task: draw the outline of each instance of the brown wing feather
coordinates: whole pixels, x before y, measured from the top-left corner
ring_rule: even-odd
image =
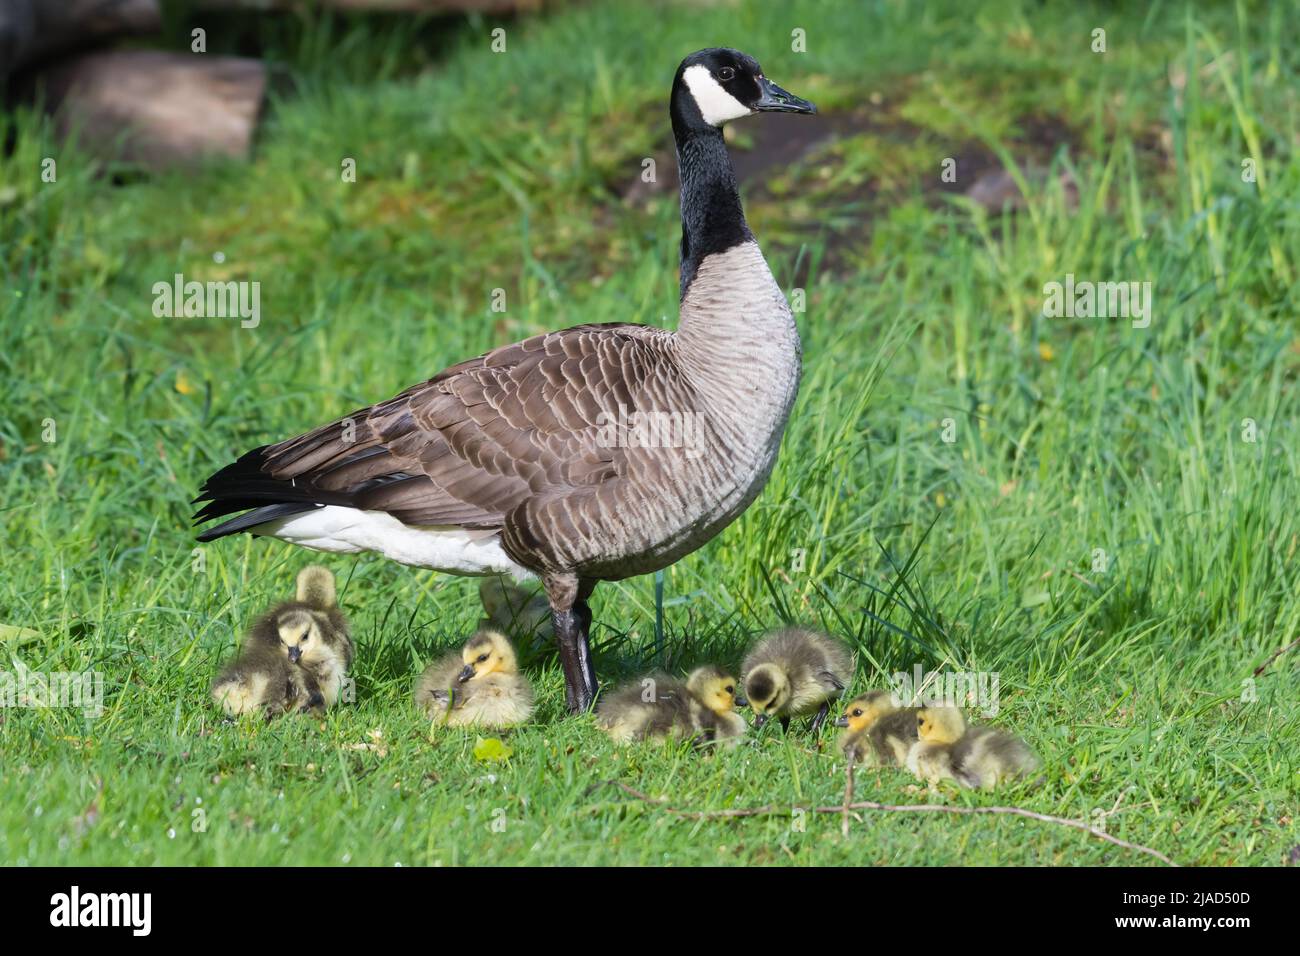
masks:
[[[406,523],[486,528],[501,527],[508,513],[530,498],[562,496],[619,480],[627,471],[627,451],[599,442],[602,412],[611,420],[651,403],[662,409],[685,387],[654,372],[671,357],[672,336],[659,328],[627,324],[579,326],[530,338],[458,364],[384,402],[261,450],[260,460],[251,474],[247,465],[223,483],[224,471],[210,478],[201,495],[214,501],[205,511],[219,514],[221,499],[244,501],[250,486],[258,487],[260,500],[275,501],[262,482],[292,490],[283,500],[340,503],[389,512]]]

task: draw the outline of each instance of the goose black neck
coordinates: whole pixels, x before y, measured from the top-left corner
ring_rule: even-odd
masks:
[[[713,126],[678,123],[675,116],[674,128],[681,185],[681,213],[682,223],[680,297],[684,298],[700,264],[706,256],[724,251],[753,238],[744,217],[735,175],[720,129]]]

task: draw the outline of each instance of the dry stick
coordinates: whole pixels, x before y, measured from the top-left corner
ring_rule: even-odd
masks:
[[[939,804],[905,805],[889,805],[868,800],[836,806],[805,808],[812,813],[846,813],[851,810],[877,810],[887,812],[934,812],[964,815],[983,814],[1015,815],[1081,830],[1107,842],[1152,856],[1171,866],[1180,866],[1167,856],[1152,848],[1122,840],[1084,822],[1040,813],[1017,807],[1003,806],[981,807],[957,807]],[[695,811],[679,809],[666,804],[662,799],[655,799],[620,781],[610,780],[605,784],[615,786],[638,800],[658,807],[671,814],[685,818],[699,820],[740,818],[788,813],[791,808],[770,804],[758,807],[710,811]]]
[[[1074,577],[1094,590],[1098,589],[1098,585],[1084,576],[1067,567],[1062,569],[1064,571]]]
[[[1280,656],[1285,653],[1300,645],[1300,638],[1290,644],[1274,652],[1265,662],[1255,669],[1254,674],[1257,677]]]
[[[854,759],[850,756],[846,763],[846,779],[845,790],[842,808],[841,831],[843,837],[847,838],[849,831],[850,809],[854,793]]]

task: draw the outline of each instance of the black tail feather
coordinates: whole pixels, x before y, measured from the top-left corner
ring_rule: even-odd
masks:
[[[248,512],[200,533],[197,540],[205,542],[246,530],[275,519],[308,511],[326,504],[347,504],[350,499],[345,493],[323,491],[293,480],[276,479],[262,470],[267,445],[248,452],[207,479],[193,503],[207,502],[194,515],[195,524],[243,511]]]
[[[270,476],[262,472],[261,467],[267,446],[263,446],[245,453],[235,461],[223,467],[213,474],[205,481],[193,503],[197,503],[204,500],[230,496],[232,492],[240,491],[245,487],[259,484],[271,480]]]
[[[198,541],[207,542],[244,531],[273,520],[309,511],[320,506],[309,502],[285,502],[256,508],[204,531],[197,536]]]

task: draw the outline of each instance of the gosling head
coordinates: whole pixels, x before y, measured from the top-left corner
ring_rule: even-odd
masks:
[[[849,728],[853,732],[861,732],[871,727],[881,718],[898,709],[893,700],[893,696],[890,691],[874,690],[856,698],[847,705],[843,715],[834,722],[836,726]]]
[[[475,633],[462,648],[462,659],[465,666],[458,676],[457,681],[461,683],[495,673],[513,674],[517,669],[517,658],[513,647],[503,635],[495,631],[486,630]]]
[[[745,695],[755,715],[754,725],[759,728],[772,716],[781,711],[790,700],[792,693],[788,677],[783,670],[770,662],[754,668],[745,678]]]
[[[725,48],[710,48],[695,52],[683,60],[676,74],[671,103],[671,112],[675,130],[717,128],[729,121],[760,112],[816,113],[815,105],[784,90],[766,78],[755,59],[737,50]]]
[[[917,715],[917,724],[918,738],[924,742],[940,744],[954,744],[963,736],[966,729],[964,719],[960,709],[953,707],[922,708]]]
[[[324,632],[316,616],[309,611],[301,609],[291,609],[279,615],[275,621],[281,648],[291,663],[306,665],[317,663],[330,656],[330,651],[324,638]]]
[[[688,690],[698,698],[709,710],[717,714],[724,714],[733,711],[736,706],[743,706],[747,703],[744,698],[737,694],[737,683],[734,677],[717,667],[711,665],[698,668],[689,675],[687,683]]]

